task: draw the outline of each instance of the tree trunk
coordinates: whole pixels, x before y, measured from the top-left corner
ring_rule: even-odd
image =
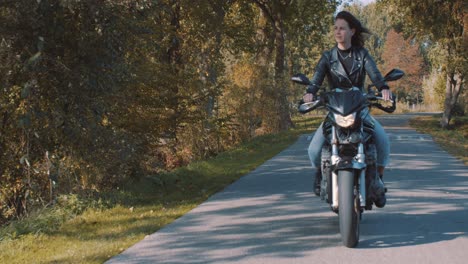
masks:
[[[171,15],[171,20],[170,24],[173,31],[173,35],[171,37],[171,44],[167,52],[167,60],[168,64],[172,65],[173,74],[177,76],[179,74],[182,63],[181,44],[181,40],[178,34],[180,29],[180,5],[178,0],[171,1],[172,6]],[[173,111],[170,118],[171,120],[171,126],[169,132],[172,138],[177,142],[178,136],[179,119],[181,115],[181,110],[179,106],[179,87],[177,83],[174,83],[171,88],[172,97],[170,99],[170,109]]]
[[[272,31],[271,22],[271,16],[266,8],[260,8],[260,17],[257,32],[257,44],[259,48],[256,57],[256,63],[258,66],[256,69],[258,78],[254,84],[255,89],[258,89],[260,93],[260,106],[259,112],[261,115],[261,130],[265,132],[270,132],[274,126],[275,121],[271,110],[275,108],[275,104],[273,94],[274,89],[272,89],[270,80],[273,79],[270,73],[270,65],[274,47],[275,36]],[[256,117],[251,110],[250,121],[250,135],[252,136],[256,135],[257,123]],[[248,99],[251,100],[255,100],[254,95]]]
[[[209,98],[207,104],[207,117],[213,117],[217,101],[217,97],[219,93],[218,80],[218,76],[219,70],[216,65],[216,63],[209,63],[209,65],[205,65],[206,68],[206,72],[208,72],[208,80],[210,84],[211,90],[208,94]],[[214,11],[216,15],[220,28],[215,33],[215,44],[213,50],[210,52],[217,58],[221,57],[222,40],[222,36],[224,28],[224,20],[226,13],[223,7],[224,4],[214,1],[210,1],[210,4]]]
[[[257,64],[262,67],[267,67],[272,53],[272,44],[274,43],[274,39],[267,25],[267,24],[260,23],[259,27],[257,30],[257,40],[258,44],[260,47],[259,51],[257,54]],[[261,21],[263,20],[267,20],[265,11],[261,10],[260,11]]]
[[[447,74],[446,91],[444,106],[444,110],[442,118],[440,122],[441,127],[445,129],[448,128],[452,115],[452,111],[458,99],[460,93],[462,89],[463,81],[463,75],[459,73],[452,72]]]
[[[266,124],[271,132],[277,132],[286,130],[292,126],[292,123],[289,111],[289,104],[287,99],[288,91],[284,78],[285,70],[285,43],[284,36],[285,36],[283,16],[291,3],[291,1],[287,1],[286,3],[276,2],[260,1],[256,0],[255,2],[261,10],[261,14],[269,21],[273,31],[271,35],[274,40],[274,46],[273,44],[275,54],[274,67],[274,75],[275,83],[272,90],[273,96],[272,95],[274,110],[269,114],[270,120],[269,124]]]
[[[278,91],[277,99],[278,103],[279,131],[288,130],[292,125],[292,123],[289,111],[289,104],[287,98],[288,92],[287,85],[284,78],[285,68],[285,49],[284,30],[284,26],[281,11],[278,11],[276,16],[275,29],[275,49],[276,53],[275,64],[275,85]]]

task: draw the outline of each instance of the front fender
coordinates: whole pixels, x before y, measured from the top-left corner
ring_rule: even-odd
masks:
[[[366,168],[366,164],[365,163],[361,163],[353,160],[347,160],[341,159],[343,160],[339,160],[338,163],[331,166],[331,170],[334,171],[346,169],[351,169],[362,170]]]

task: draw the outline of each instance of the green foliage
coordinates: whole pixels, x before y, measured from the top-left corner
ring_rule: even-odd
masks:
[[[1,11],[11,27],[0,31],[1,37],[5,44],[0,51],[2,55],[1,84],[4,90],[1,97],[3,118],[1,143],[2,155],[1,165],[2,195],[0,210],[2,221],[22,215],[31,206],[39,206],[52,202],[49,191],[66,193],[89,189],[110,187],[120,181],[119,177],[126,177],[135,172],[134,151],[132,147],[136,138],[110,125],[107,120],[123,106],[108,99],[119,93],[130,76],[125,51],[128,44],[124,36],[132,30],[122,22],[131,16],[132,11],[112,2],[95,3],[91,1],[73,2],[51,1],[15,1],[1,6]]]
[[[328,34],[332,26],[333,19],[332,15],[340,1],[327,1],[325,4],[324,1],[310,1],[303,0],[299,1],[293,1],[290,8],[286,12],[286,31],[288,35],[287,44],[290,51],[289,55],[292,64],[290,66],[293,73],[302,72],[306,74],[312,74],[312,71],[324,50],[330,48],[332,44],[333,38],[330,38]]]
[[[356,3],[346,8],[346,9],[357,17],[365,27],[369,29],[372,35],[367,36],[366,44],[365,46],[373,57],[377,64],[382,65],[382,54],[384,49],[384,45],[386,41],[388,31],[390,30],[392,25],[389,22],[389,17],[384,7],[376,3],[372,3],[365,6],[360,5],[359,3]]]
[[[260,91],[260,100],[262,101],[261,118],[259,133],[277,132],[287,129],[292,125],[290,107],[292,101],[297,100],[298,94],[305,91],[298,91],[296,87],[289,85],[289,76],[298,72],[308,73],[319,56],[323,52],[324,36],[329,27],[333,13],[339,1],[282,1],[278,0],[272,1],[257,0],[251,1],[258,11],[256,43],[259,49],[256,53],[249,55],[257,61],[259,71],[265,81],[261,82]],[[289,72],[287,72],[286,64],[289,68]]]
[[[35,1],[20,0],[1,2],[0,7],[0,24],[9,26],[0,28],[0,106],[0,181],[0,223],[4,224],[32,213],[36,209],[52,205],[63,195],[75,194],[85,197],[94,197],[90,193],[108,191],[148,175],[156,175],[200,159],[215,155],[259,134],[278,130],[278,115],[285,121],[289,117],[290,93],[285,68],[281,79],[274,79],[276,70],[272,65],[285,65],[287,57],[291,68],[298,69],[296,62],[308,68],[307,56],[315,56],[323,43],[322,32],[338,1],[293,1],[288,10],[282,10],[283,37],[287,36],[282,59],[272,49],[281,50],[270,41],[277,24],[266,21],[257,5],[251,1],[192,1],[184,0],[90,1],[47,0]],[[249,72],[248,84],[242,83],[242,72]],[[264,30],[264,39],[258,33]],[[275,1],[271,7],[282,3]]]
[[[445,76],[436,70],[432,70],[432,72],[428,75],[423,78],[422,87],[423,91],[424,103],[427,106],[432,106],[433,110],[431,111],[440,111],[440,109],[443,109],[443,105],[445,97]]]
[[[436,80],[434,84],[434,90],[437,95],[438,100],[437,101],[437,102],[442,110],[444,104],[445,98],[446,81],[446,77],[442,74],[437,74]]]

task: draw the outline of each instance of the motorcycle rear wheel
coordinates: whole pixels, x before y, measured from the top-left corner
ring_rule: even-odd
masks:
[[[340,231],[342,239],[343,244],[347,247],[352,248],[358,245],[359,239],[359,219],[360,214],[358,214],[355,205],[355,198],[356,200],[354,189],[355,191],[354,181],[355,179],[353,170],[341,170],[338,172],[339,206],[339,215]]]

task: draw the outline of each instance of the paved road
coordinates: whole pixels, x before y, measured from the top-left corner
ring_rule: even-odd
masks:
[[[468,263],[468,168],[437,146],[428,135],[418,134],[404,124],[410,115],[390,115],[379,118],[390,135],[392,149],[391,162],[385,178],[389,190],[387,207],[365,212],[361,224],[361,236],[359,246],[353,249],[343,247],[340,240],[338,217],[328,209],[328,205],[322,202],[312,194],[312,173],[306,156],[307,136],[301,137],[296,143],[187,214],[112,259],[107,263],[269,263],[347,263],[393,263]]]

